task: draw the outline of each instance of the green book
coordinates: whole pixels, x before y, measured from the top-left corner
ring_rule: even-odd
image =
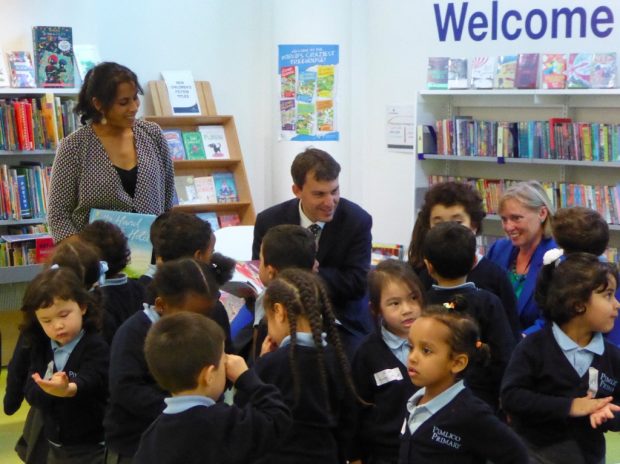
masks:
[[[201,133],[197,131],[192,131],[188,132],[182,132],[183,142],[187,158],[189,160],[206,159],[206,153],[204,149]]]

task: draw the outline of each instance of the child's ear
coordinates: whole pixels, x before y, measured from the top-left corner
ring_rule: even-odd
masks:
[[[161,315],[164,312],[165,308],[165,304],[164,300],[160,297],[156,297],[154,303],[155,309],[157,313]]]
[[[208,247],[203,250],[196,250],[193,255],[194,259],[199,262],[208,263],[210,259],[212,252],[211,254],[211,249]]]
[[[434,269],[431,263],[425,258],[423,261],[429,274],[429,275],[433,276],[434,270]]]
[[[210,386],[213,382],[215,378],[215,365],[210,365],[203,367],[198,377],[198,387],[206,387]]]
[[[87,306],[83,304],[81,305],[79,305],[82,316],[84,316],[86,314],[87,310]]]
[[[468,356],[463,353],[453,355],[452,360],[451,372],[455,375],[463,371],[467,367],[468,363]]]
[[[268,274],[270,281],[273,280],[277,276],[278,272],[276,268],[274,266],[270,265],[266,265],[265,268]]]
[[[284,323],[288,321],[288,317],[287,312],[284,306],[280,303],[276,303],[273,305],[273,309],[275,320],[280,323]]]

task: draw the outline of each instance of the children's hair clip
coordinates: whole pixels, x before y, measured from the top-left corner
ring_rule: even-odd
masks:
[[[56,270],[59,269],[59,265],[58,264],[54,264],[50,266],[50,269]]]
[[[549,250],[544,254],[543,259],[543,263],[544,265],[548,265],[555,262],[556,268],[559,263],[560,263],[559,259],[563,256],[564,252],[563,249],[558,248],[554,248]]]
[[[443,307],[450,310],[454,310],[456,307],[454,302],[444,302],[443,305]]]
[[[479,340],[477,340],[475,345],[476,349],[480,349],[482,346],[482,342]]]

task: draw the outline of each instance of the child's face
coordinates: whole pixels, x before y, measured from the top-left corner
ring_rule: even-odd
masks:
[[[463,206],[464,205],[456,204],[451,206],[447,206],[443,204],[437,204],[431,208],[429,222],[431,228],[443,222],[456,222],[465,226],[472,230],[475,234],[477,231],[472,227],[471,218]]]
[[[409,341],[412,348],[408,357],[407,367],[409,376],[414,385],[427,388],[427,392],[435,396],[455,383],[455,375],[464,368],[459,360],[460,356],[456,358],[452,355],[451,349],[447,341],[450,336],[450,330],[447,326],[433,318],[427,317],[419,317],[411,326],[409,333]]]
[[[415,320],[420,316],[421,310],[420,303],[416,295],[405,282],[398,280],[389,280],[381,292],[381,300],[380,304],[381,314],[387,329],[394,334],[402,338],[407,338],[411,326]]]
[[[35,314],[45,333],[50,339],[55,341],[62,346],[72,341],[78,335],[82,328],[82,317],[86,312],[86,307],[80,307],[77,302],[71,300],[64,300],[55,298],[53,303],[50,307],[36,309]]]
[[[586,310],[583,316],[585,324],[594,332],[608,333],[613,328],[615,321],[618,315],[618,311],[620,304],[615,297],[616,285],[615,279],[609,275],[608,280],[608,285],[606,289],[599,288],[592,293],[586,305]]]

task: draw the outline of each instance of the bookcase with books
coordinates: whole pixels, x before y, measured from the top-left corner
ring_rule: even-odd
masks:
[[[152,81],[149,85],[153,100],[156,116],[149,116],[144,119],[158,123],[162,128],[170,146],[175,168],[175,184],[179,205],[174,207],[181,210],[195,213],[203,219],[209,221],[214,229],[234,225],[253,225],[255,221],[255,213],[233,115],[217,115],[210,87],[208,82],[195,82],[203,114],[191,116],[172,116],[164,81]]]
[[[421,204],[425,190],[430,183],[446,180],[464,180],[472,183],[481,192],[488,214],[483,233],[493,236],[504,236],[496,209],[502,192],[513,181],[534,179],[542,182],[556,207],[581,205],[597,209],[610,224],[611,234],[610,247],[620,246],[620,90],[616,88],[592,89],[478,89],[473,88],[460,90],[420,90],[417,95],[416,121],[417,131],[417,177],[416,204]]]
[[[51,173],[51,166],[58,142],[63,137],[77,128],[78,121],[73,112],[78,89],[73,88],[55,89],[31,88],[0,88],[0,285],[29,282],[40,270],[40,264],[53,245],[52,239],[46,232],[47,194]]]

